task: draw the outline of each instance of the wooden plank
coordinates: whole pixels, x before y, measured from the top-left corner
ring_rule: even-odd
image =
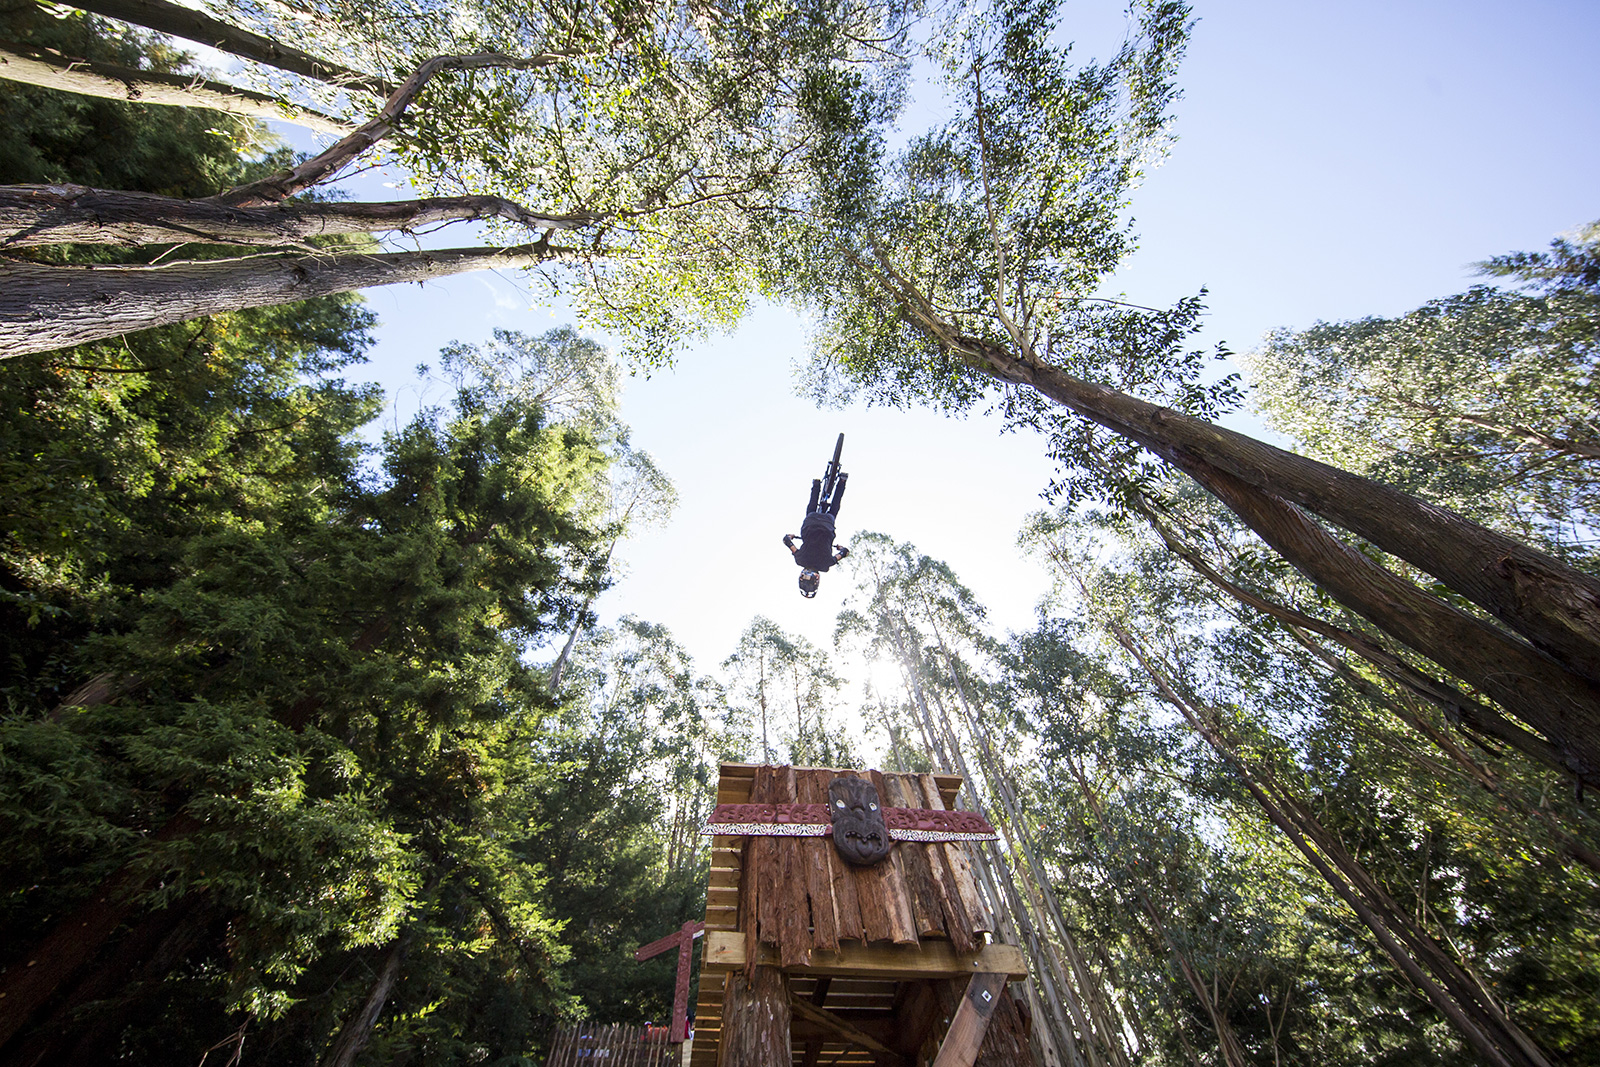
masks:
[[[829,840],[824,843],[823,855],[826,859],[835,907],[837,939],[867,940],[861,914],[854,876]],[[815,802],[826,803],[828,781],[831,780],[831,772],[811,771],[805,775],[812,783],[811,789],[820,798]]]
[[[1021,950],[1015,946],[990,943],[971,953],[957,953],[947,941],[930,940],[918,946],[841,942],[839,953],[814,952],[810,964],[792,969],[796,974],[856,976],[875,979],[908,979],[965,976],[982,972],[1004,973],[1012,980],[1026,979],[1028,972]],[[745,967],[747,962],[742,933],[707,930],[705,937],[703,969],[707,971],[727,971]],[[764,944],[758,963],[777,964],[777,952]]]
[[[981,900],[973,873],[971,855],[961,842],[947,842],[929,846],[942,850],[946,866],[950,869],[964,909],[967,913],[972,933],[977,934],[991,932],[992,924]],[[924,774],[919,777],[930,807],[935,807],[935,796],[940,797],[937,806],[944,807],[937,783],[931,774]]]
[[[744,867],[745,877],[741,885],[743,909],[740,921],[753,968],[757,946],[765,942],[776,942],[780,916],[781,901],[777,891],[777,839],[763,836],[747,837]],[[756,767],[750,800],[755,803],[770,803],[776,799],[776,768]]]
[[[908,1061],[901,1055],[834,1014],[803,999],[791,997],[790,1005],[791,1011],[796,1018],[802,1018],[832,1031],[850,1043],[878,1054],[878,1061],[894,1067],[908,1067]]]
[[[969,915],[944,848],[931,843],[922,849],[923,856],[928,863],[935,893],[945,920],[946,932],[958,951],[973,951],[981,941],[973,936],[974,921]],[[908,776],[905,782],[907,793],[918,800],[918,805],[936,809],[943,809],[942,800],[931,776]]]
[[[845,873],[844,877],[851,882],[860,913],[865,940],[870,941],[898,940],[889,903],[882,883],[879,867],[856,867],[840,859],[840,866]],[[844,777],[861,777],[855,772],[845,772]]]
[[[917,938],[947,936],[944,913],[934,881],[926,844],[917,842],[900,842],[893,850],[908,889]],[[887,806],[910,807],[924,807],[921,789],[914,779],[905,774],[882,775]]]
[[[828,853],[833,851],[831,839],[811,838],[800,842],[804,863],[804,874],[812,924],[812,945],[825,951],[836,951],[839,941],[838,918]],[[819,785],[819,776],[812,771],[796,775],[796,798],[799,803],[827,803],[826,785]]]
[[[778,839],[776,889],[781,898],[778,910],[778,926],[773,932],[780,951],[780,959],[783,967],[801,965],[809,960],[812,948],[811,913],[808,901],[807,854],[804,841],[796,838]],[[793,803],[797,800],[796,777],[793,768],[787,767],[778,770],[775,776],[777,791],[775,803]],[[768,940],[768,931],[762,930],[762,941]]]
[[[914,890],[905,866],[906,849],[896,846],[891,849],[887,859],[874,866],[878,871],[891,919],[892,939],[898,943],[916,943],[919,939],[919,926],[916,914]],[[880,771],[873,770],[868,773],[880,800],[880,806],[892,805],[888,783]]]
[[[998,1006],[1008,977],[1000,973],[985,972],[973,974],[944,1038],[932,1067],[973,1067],[990,1020]]]

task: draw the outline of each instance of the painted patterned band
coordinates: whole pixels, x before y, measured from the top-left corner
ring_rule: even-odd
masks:
[[[724,836],[830,836],[833,830],[830,823],[708,823],[701,831],[701,835]]]
[[[895,840],[932,842],[953,841],[980,841],[999,840],[998,833],[986,833],[909,829],[889,828],[889,836]]]
[[[713,823],[702,827],[701,835],[720,836],[831,836],[832,828],[830,824],[784,823]],[[889,828],[890,839],[923,842],[998,840],[998,833],[987,833]]]

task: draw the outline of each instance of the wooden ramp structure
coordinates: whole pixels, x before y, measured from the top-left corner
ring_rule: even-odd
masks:
[[[704,950],[690,1067],[1029,1067],[1037,1062],[1029,1043],[1027,1013],[1005,984],[1028,976],[1020,949],[992,942],[994,923],[977,889],[972,848],[964,841],[907,840],[898,838],[886,859],[866,868],[847,864],[826,836],[714,836],[705,921]],[[962,780],[958,776],[723,764],[717,804],[829,804],[829,782],[841,777],[869,778],[885,808],[953,810]]]

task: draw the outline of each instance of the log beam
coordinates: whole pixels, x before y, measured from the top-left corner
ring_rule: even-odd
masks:
[[[785,968],[788,973],[902,979],[920,979],[960,977],[983,973],[1000,973],[1010,980],[1026,979],[1029,971],[1019,947],[992,943],[970,953],[957,953],[948,942],[930,940],[917,945],[869,944],[841,941],[839,953],[815,951],[809,964]],[[703,967],[707,971],[728,971],[745,967],[747,960],[743,932],[706,930]],[[774,947],[760,944],[757,964],[775,966],[779,960]]]
[[[793,1016],[805,1020],[832,1032],[846,1041],[877,1054],[879,1063],[891,1067],[909,1067],[909,1062],[905,1057],[842,1018],[803,999],[791,996],[790,1007]]]

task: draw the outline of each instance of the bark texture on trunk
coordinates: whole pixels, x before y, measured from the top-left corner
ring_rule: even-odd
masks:
[[[787,979],[779,969],[768,966],[755,966],[749,973],[733,972],[728,976],[724,1000],[723,1029],[721,1043],[724,1063],[748,1067],[791,1067],[791,1012]]]
[[[368,1039],[399,976],[408,938],[402,935],[388,949],[368,994],[358,1011],[350,1017],[335,1039],[322,1062],[322,1067],[350,1067]]]
[[[323,133],[342,135],[350,131],[351,125],[326,114],[298,106],[272,96],[199,77],[142,70],[108,62],[70,58],[48,49],[30,49],[15,44],[0,48],[0,78],[69,93],[133,103],[202,108],[255,119],[287,121]]]
[[[1296,638],[1326,662],[1327,655],[1309,642],[1302,630],[1328,639],[1367,661],[1401,688],[1440,707],[1451,721],[1475,733],[1497,740],[1552,768],[1570,772],[1557,749],[1542,738],[1523,729],[1496,710],[1463,693],[1458,687],[1421,671],[1385,647],[1376,637],[1326,622],[1252,592],[1225,577],[1192,546],[1182,540],[1144,502],[1135,505],[1169,548],[1207,581],[1243,605],[1258,610],[1283,623]],[[1347,667],[1335,667],[1358,687],[1368,684]],[[1600,787],[1600,781],[1590,777],[1589,782]]]
[[[447,222],[499,218],[536,230],[576,229],[591,220],[583,216],[554,216],[533,212],[512,201],[493,196],[469,196],[369,203],[292,201],[265,206],[234,207],[207,200],[181,200],[152,194],[117,192],[66,184],[0,186],[0,250],[63,244],[139,245],[195,242],[275,247],[298,245],[317,237],[402,230]]]
[[[223,51],[334,85],[381,94],[389,90],[381,78],[314,56],[261,35],[217,20],[195,9],[159,0],[74,0],[73,6],[93,13],[211,46]]]
[[[137,894],[146,886],[150,875],[131,861],[100,885],[92,897],[67,916],[45,936],[16,958],[0,977],[0,1047],[9,1042],[50,999],[99,953],[109,938],[135,910]],[[189,815],[178,814],[151,838],[152,843],[183,837],[201,825]]]
[[[475,270],[532,266],[561,256],[541,244],[504,249],[466,248],[401,253],[321,255],[269,255],[239,260],[205,261],[162,266],[57,266],[12,262],[0,265],[0,358],[52,350],[221,312],[280,304],[373,286],[422,281]]]
[[[1190,460],[1183,468],[1245,520],[1263,539],[1311,579],[1384,631],[1468,682],[1552,741],[1566,767],[1583,779],[1600,774],[1600,687],[1569,671],[1548,656],[1482,620],[1438,600],[1326,533],[1294,506],[1205,465]]]
[[[1031,387],[1073,411],[1141,445],[1182,469],[1196,460],[1300,506],[1421,569],[1493,615],[1574,672],[1600,685],[1600,582],[1517,540],[1481,527],[1452,512],[1376,482],[1197,419],[1076,378],[1053,366],[1028,361],[988,342],[962,338],[968,358],[999,380]]]

